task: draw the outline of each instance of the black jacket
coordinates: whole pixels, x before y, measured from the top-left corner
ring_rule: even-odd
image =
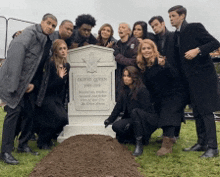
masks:
[[[185,20],[181,27],[179,39],[179,57],[180,58],[176,57],[176,62],[180,62],[181,69],[188,83],[191,99],[191,100],[197,107],[199,112],[204,114],[220,110],[220,101],[218,92],[217,81],[217,77],[215,69],[209,53],[217,49],[220,45],[218,41],[211,35],[208,32],[201,23],[192,23],[188,24]],[[186,52],[199,46],[201,53],[197,55],[194,59],[188,60],[184,57]],[[174,38],[177,34],[176,32]]]
[[[96,44],[97,42],[96,38],[91,34],[90,34],[89,38],[84,38],[86,37],[81,36],[78,30],[79,29],[75,29],[73,32],[72,36],[68,39],[67,38],[66,42],[69,48],[71,48],[71,46],[73,43],[77,43],[78,45],[78,47],[84,46],[84,44],[85,42],[89,44]]]
[[[137,94],[137,99],[131,99],[132,95],[130,93],[130,89],[127,89],[125,93],[123,94],[121,94],[120,98],[116,104],[111,114],[108,119],[109,121],[109,122],[113,123],[117,118],[120,114],[122,111],[124,114],[122,118],[122,119],[129,118],[131,114],[133,109],[138,108],[148,113],[150,114],[148,115],[153,115],[148,117],[149,120],[148,121],[153,125],[157,125],[157,121],[158,121],[155,115],[155,112],[152,104],[150,101],[150,96],[148,91],[144,85],[143,87],[141,87]]]
[[[69,95],[69,76],[70,64],[68,63],[66,63],[64,67],[67,69],[67,75],[66,75],[62,78],[61,78],[58,76],[56,67],[54,62],[52,61],[50,61],[50,73],[48,86],[47,88],[45,97],[50,96],[58,97],[63,104],[65,100]]]
[[[151,100],[154,104],[155,108],[155,110],[159,115],[160,117],[158,121],[158,127],[169,126],[179,126],[181,122],[183,115],[183,111],[187,103],[188,99],[188,94],[183,90],[181,84],[180,86],[178,78],[175,73],[175,72],[168,62],[166,61],[164,66],[159,65],[158,62],[157,57],[152,67],[146,67],[145,71],[143,74],[143,78],[144,82],[148,89],[152,97]]]
[[[116,49],[114,50],[119,50],[119,52],[115,57],[115,61],[117,62],[116,77],[116,96],[118,96],[117,92],[118,93],[119,93],[121,89],[121,83],[122,73],[123,69],[127,66],[136,66],[136,61],[137,53],[139,42],[136,37],[129,37],[128,41],[126,43],[122,43],[121,40],[118,41],[116,45]]]
[[[179,91],[181,91],[181,87],[180,89],[179,86],[176,82],[176,78],[177,79],[174,71],[167,61],[166,61],[164,66],[159,65],[158,63],[158,59],[156,57],[154,64],[150,67],[146,67],[145,71],[143,74],[143,81],[149,91],[151,96],[152,102],[160,102],[164,97],[168,97],[174,94]]]

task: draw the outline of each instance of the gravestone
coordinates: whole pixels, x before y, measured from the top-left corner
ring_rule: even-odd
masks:
[[[109,125],[106,129],[104,126],[104,120],[109,117],[114,107],[115,103],[115,75],[116,63],[113,54],[114,50],[110,48],[93,45],[89,45],[87,46],[81,47],[74,49],[69,50],[68,57],[68,61],[71,67],[69,74],[69,89],[70,97],[68,107],[68,114],[69,124],[65,126],[63,131],[58,138],[58,141],[61,142],[71,136],[82,134],[95,134],[108,135],[115,138],[115,134]]]

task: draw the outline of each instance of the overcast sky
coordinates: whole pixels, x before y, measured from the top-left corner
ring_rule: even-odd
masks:
[[[15,18],[38,23],[41,21],[42,17],[45,13],[53,13],[58,19],[58,25],[63,19],[68,19],[74,22],[76,17],[81,14],[91,14],[97,21],[95,26],[92,31],[93,33],[97,33],[101,25],[105,23],[110,23],[113,27],[115,32],[114,36],[118,39],[117,29],[120,22],[126,22],[133,26],[134,22],[141,20],[148,22],[151,17],[155,15],[160,15],[164,18],[166,25],[169,30],[175,30],[170,24],[167,11],[171,7],[175,5],[182,5],[187,8],[187,22],[201,22],[210,33],[220,41],[220,0],[58,0],[5,0],[1,3],[0,12],[0,16],[3,16],[7,18]],[[20,28],[24,28],[26,26],[19,25],[20,23],[9,21],[9,41],[11,38],[11,34]],[[2,47],[5,35],[5,26],[4,19],[0,19],[0,48]],[[150,26],[148,31],[152,31]],[[0,58],[2,54],[0,50]]]

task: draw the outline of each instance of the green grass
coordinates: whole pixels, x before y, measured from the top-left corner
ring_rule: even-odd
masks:
[[[162,131],[159,129],[153,134],[149,145],[144,147],[144,152],[142,156],[135,159],[141,166],[139,169],[144,176],[149,177],[198,177],[220,177],[220,157],[209,159],[203,159],[197,158],[204,152],[183,152],[182,148],[188,147],[194,144],[197,140],[196,136],[195,125],[193,120],[187,120],[186,124],[182,124],[182,130],[181,128],[180,138],[173,148],[173,153],[168,155],[164,157],[158,157],[155,155],[157,151],[160,147],[160,144],[156,143],[155,140],[158,139],[157,136],[161,135]],[[19,154],[13,152],[13,155],[19,160],[20,164],[15,166],[6,164],[0,161],[0,177],[27,177],[33,169],[36,164],[46,155],[50,152],[49,151],[43,150],[39,150],[36,146],[36,142],[30,142],[29,144],[33,150],[40,152],[40,156],[34,156],[26,154]],[[2,135],[2,131],[3,121],[5,114],[0,107],[0,140]],[[134,150],[134,145],[127,145],[128,149],[132,151]],[[217,121],[217,135],[219,135],[220,125]],[[218,136],[218,142],[220,142],[220,138]],[[16,146],[17,144],[16,140],[15,142]],[[1,146],[1,140],[0,143]]]

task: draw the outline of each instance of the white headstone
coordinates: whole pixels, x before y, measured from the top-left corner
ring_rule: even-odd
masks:
[[[114,107],[115,103],[115,75],[116,63],[113,54],[114,50],[109,48],[93,45],[87,45],[89,46],[80,47],[75,49],[69,50],[68,61],[71,67],[69,74],[69,84],[70,98],[68,106],[68,110],[69,124],[64,127],[64,131],[62,133],[58,138],[58,141],[61,142],[71,136],[82,134],[98,134],[107,135],[115,137],[115,134],[110,126],[106,128],[104,126],[104,120],[109,117]]]

